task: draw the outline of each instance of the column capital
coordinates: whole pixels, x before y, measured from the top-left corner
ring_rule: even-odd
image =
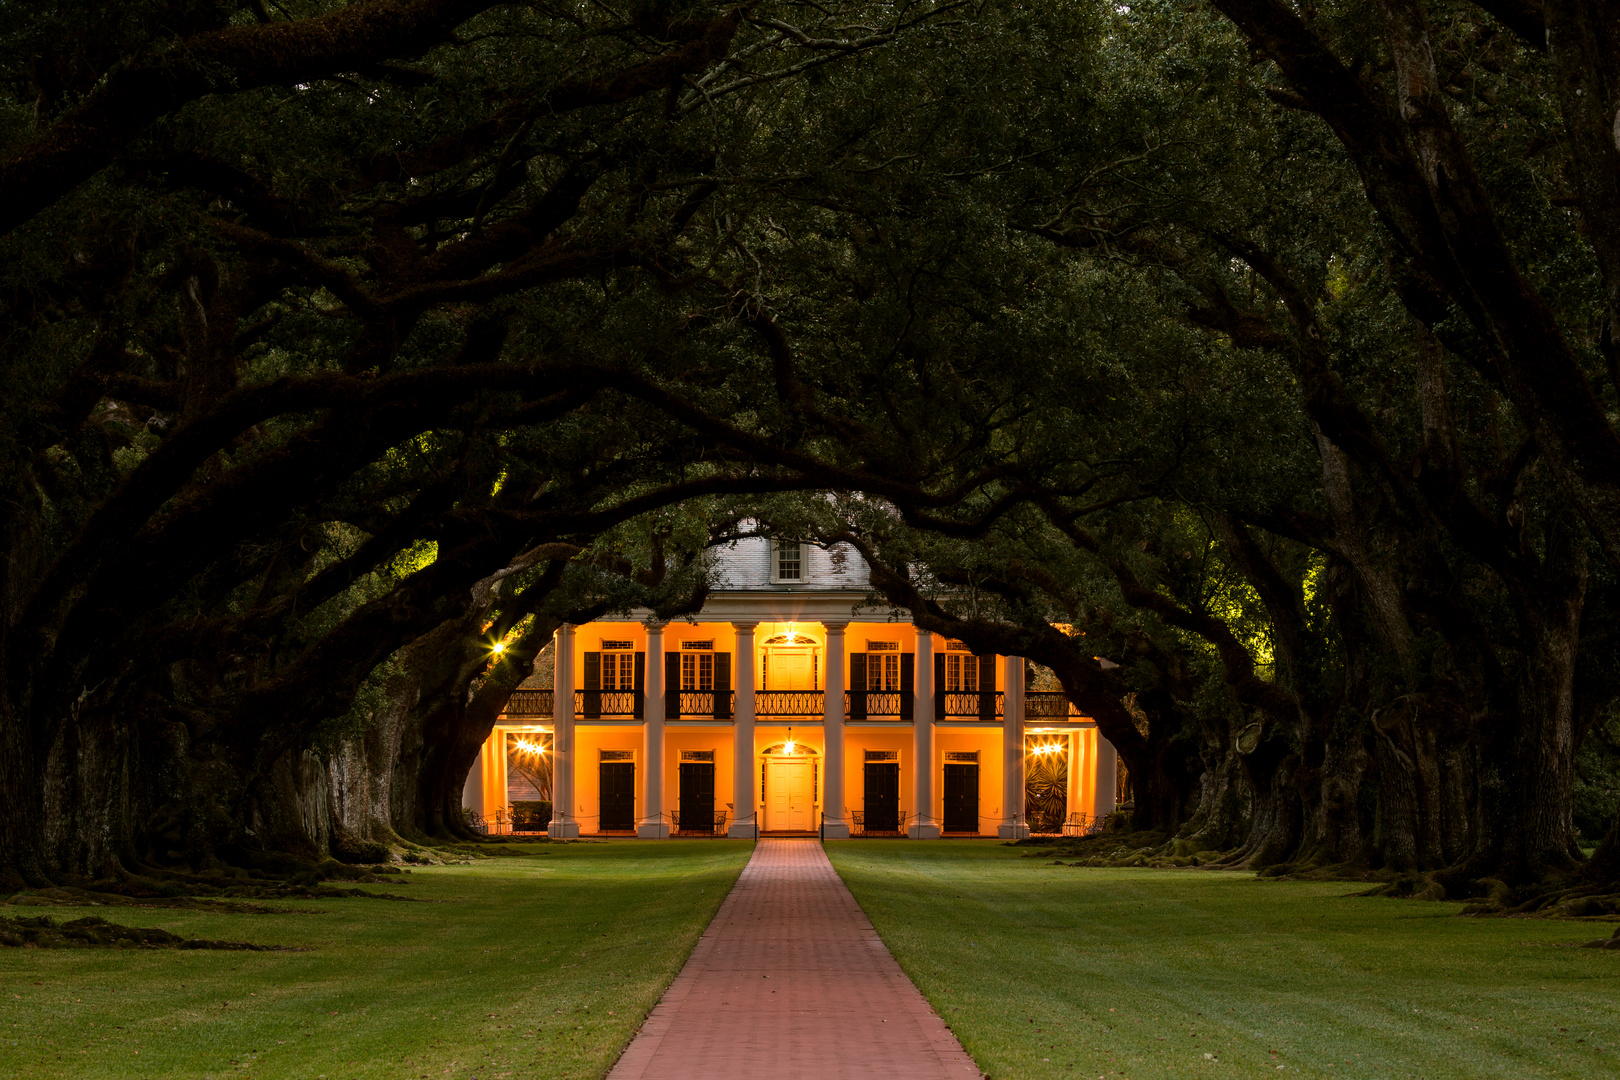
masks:
[[[649,619],[644,622],[644,627],[647,633],[652,634],[656,633],[660,634],[668,627],[668,620],[663,620]]]
[[[830,636],[844,634],[848,625],[848,621],[822,621],[821,625],[826,633]]]
[[[751,634],[759,626],[758,621],[732,621],[730,624],[735,631],[739,633],[747,633]]]
[[[920,637],[931,637],[933,632],[925,628],[914,623],[914,629],[916,634]]]

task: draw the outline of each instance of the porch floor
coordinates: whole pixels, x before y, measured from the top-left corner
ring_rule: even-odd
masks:
[[[608,1080],[702,1080],[717,1076],[770,1076],[793,1080],[867,1076],[898,1080],[980,1080],[980,1071],[896,963],[828,861],[821,845],[805,839],[761,839],[751,860],[683,968],[610,1074]]]

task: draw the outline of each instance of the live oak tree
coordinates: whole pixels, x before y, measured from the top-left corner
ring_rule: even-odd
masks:
[[[689,430],[659,399],[681,386],[726,412],[746,406],[753,369],[683,354],[683,343],[707,332],[705,356],[740,339],[757,352],[746,285],[728,261],[757,193],[776,181],[755,130],[776,99],[804,72],[890,43],[951,6],[880,8],[856,36],[843,32],[856,10],[637,7],[625,15],[514,3],[68,5],[7,12],[4,162],[6,485],[3,676],[0,680],[0,859],[10,880],[195,871],[276,851],[316,856],[336,842],[453,831],[459,783],[521,661],[557,622],[630,602],[677,605],[679,550],[630,568],[611,548],[611,534],[694,497],[810,485],[790,469],[764,469]],[[356,790],[362,811],[333,810],[328,746],[390,709]],[[517,627],[513,659],[494,663],[472,643]],[[641,584],[603,590],[601,572]],[[684,289],[701,295],[683,308],[666,301]]]
[[[967,553],[904,539],[878,586],[892,600],[928,609],[902,568],[924,566],[946,592],[994,600],[979,625],[940,610],[938,627],[981,646],[1078,666],[1065,684],[1138,772],[1140,821],[1176,825],[1178,799],[1158,794],[1153,759],[1117,704],[1121,677],[1097,702],[1081,686],[1102,681],[1073,643],[1044,657],[1033,638],[1106,595],[1207,651],[1238,715],[1208,738],[1242,766],[1248,835],[1235,854],[1251,864],[1378,866],[1429,892],[1484,893],[1498,877],[1519,884],[1607,873],[1604,855],[1587,865],[1576,848],[1571,811],[1575,749],[1583,728],[1613,705],[1612,679],[1581,678],[1579,656],[1607,648],[1587,594],[1601,522],[1481,346],[1486,334],[1415,309],[1412,271],[1388,220],[1368,217],[1366,172],[1290,91],[1269,84],[1218,22],[1146,6],[1113,24],[1118,95],[1084,72],[1060,94],[1001,83],[1017,130],[973,128],[988,169],[940,168],[936,176],[976,176],[983,218],[952,217],[935,184],[928,227],[993,220],[1005,233],[963,228],[931,252],[910,236],[904,332],[895,337],[920,374],[886,418],[855,404],[830,423],[853,449],[891,441],[868,460],[898,478],[897,464],[946,461],[958,471],[884,493],[899,515],[867,523],[878,534],[903,527],[980,542]],[[1447,31],[1477,46],[1465,112],[1492,154],[1497,198],[1513,210],[1518,252],[1591,348],[1584,377],[1601,371],[1602,320],[1589,318],[1599,266],[1553,199],[1531,183],[1543,166],[1501,156],[1503,136],[1535,153],[1560,153],[1542,61],[1463,12]],[[1093,304],[1091,312],[1040,313],[1069,334],[1038,364],[1019,364],[1020,338],[1003,308],[980,337],[944,314],[976,255],[980,289],[1018,298],[1020,313],[1055,289]],[[1185,507],[1251,604],[1241,621],[1260,620],[1263,650],[1224,613],[1223,590],[1181,589],[1171,566],[1133,568],[1125,551],[1188,548],[1176,513],[1122,514],[1122,499]],[[1049,529],[1097,559],[1105,575],[1082,590],[1083,578],[1007,508],[1038,504]],[[1137,429],[1111,421],[1111,402],[1149,373],[1182,390],[1174,402],[1129,396]],[[1211,396],[1214,372],[1245,391],[1208,405],[1234,429],[1214,438],[1185,402]],[[1149,342],[1174,323],[1203,329],[1220,348],[1200,355],[1183,340],[1155,353]],[[1124,264],[1142,272],[1109,280],[1113,310],[1076,286],[1077,276]],[[1021,230],[1076,254],[1067,278],[1016,236]],[[1026,270],[1023,290],[987,284],[1009,262]],[[1137,296],[1129,332],[1107,336],[1122,315],[1121,291]],[[1117,350],[1112,382],[1090,374],[1107,368],[1084,351]],[[1221,769],[1208,770],[1194,800],[1224,788]],[[994,464],[1000,489],[964,483]],[[1181,427],[1152,448],[1151,425],[1172,421]],[[1063,453],[1040,443],[1041,430],[1072,441]],[[940,130],[961,131],[970,122],[940,115]],[[1348,35],[1355,19],[1351,10],[1332,26]],[[1363,33],[1356,47],[1378,51],[1378,37]],[[904,230],[901,214],[873,232]]]

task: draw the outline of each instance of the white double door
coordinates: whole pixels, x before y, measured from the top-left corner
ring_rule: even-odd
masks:
[[[768,831],[810,831],[817,827],[813,817],[812,759],[807,758],[768,758],[766,764],[765,787],[766,818],[764,828]]]

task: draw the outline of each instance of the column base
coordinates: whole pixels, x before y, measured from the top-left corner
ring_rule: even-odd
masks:
[[[933,823],[917,823],[908,827],[907,836],[911,839],[925,840],[940,839],[943,833],[940,825]]]
[[[669,826],[661,821],[640,823],[637,827],[636,834],[639,839],[667,839],[669,835]]]
[[[824,839],[849,839],[850,832],[848,823],[843,821],[835,822],[823,822],[822,833]]]
[[[757,839],[757,825],[752,821],[734,822],[729,825],[727,834],[728,838],[745,839]]]
[[[998,826],[997,834],[999,839],[1024,839],[1030,835],[1028,826],[1024,824],[1006,825],[1006,824]]]
[[[579,826],[577,822],[568,821],[562,822],[553,821],[548,827],[547,836],[554,839],[570,839],[579,837]]]

